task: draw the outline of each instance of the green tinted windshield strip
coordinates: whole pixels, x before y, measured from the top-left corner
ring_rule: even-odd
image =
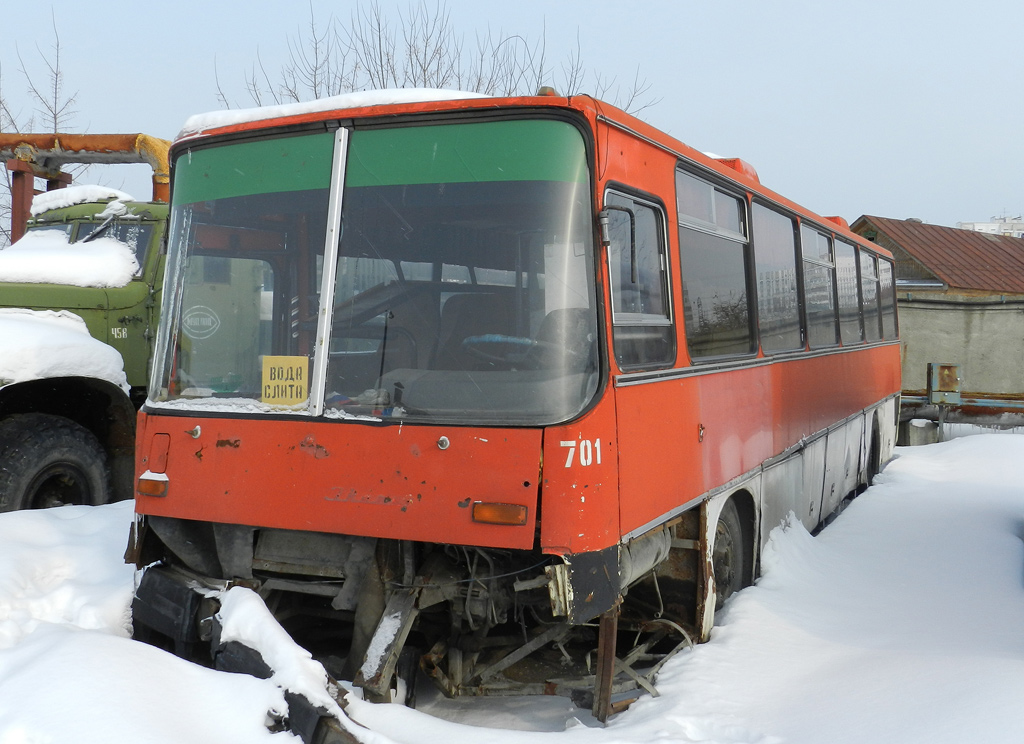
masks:
[[[549,120],[514,120],[353,131],[350,143],[346,176],[346,187],[506,181],[549,181],[586,183],[587,179],[585,148],[581,133],[568,122]]]
[[[285,192],[328,188],[331,175],[334,135],[330,132],[247,142],[193,150],[185,150],[175,159],[174,178],[174,203],[181,204],[264,193]]]

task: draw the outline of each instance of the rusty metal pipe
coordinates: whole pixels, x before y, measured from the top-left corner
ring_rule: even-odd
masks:
[[[171,142],[144,134],[38,134],[0,133],[0,160],[13,159],[28,163],[36,177],[51,179],[57,178],[62,166],[69,163],[101,164],[148,163],[153,171],[153,200],[167,202],[169,186],[168,152]]]

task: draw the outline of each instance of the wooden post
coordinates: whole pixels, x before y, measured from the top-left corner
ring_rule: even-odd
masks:
[[[29,164],[17,159],[11,159],[6,162],[6,166],[11,176],[11,226],[10,237],[12,244],[24,235],[30,214],[32,199],[34,195],[34,172]]]
[[[594,697],[592,713],[601,723],[605,723],[611,712],[611,703],[612,685],[615,675],[617,626],[619,610],[617,605],[600,616],[599,635]]]

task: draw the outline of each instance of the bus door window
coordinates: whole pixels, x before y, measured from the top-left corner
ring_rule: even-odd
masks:
[[[860,255],[860,263],[862,282],[864,319],[866,336],[868,341],[881,341],[881,320],[879,306],[879,283],[875,256],[863,250]]]
[[[801,242],[803,258],[804,290],[809,345],[812,349],[836,345],[838,341],[837,326],[837,313],[834,282],[835,271],[832,241],[831,237],[807,225],[801,225]]]
[[[668,283],[668,269],[663,215],[656,205],[625,195],[611,192],[606,195],[608,222],[608,253],[613,321],[613,344],[618,365],[623,369],[651,368],[671,365],[675,359],[675,337]]]
[[[683,171],[676,171],[676,180],[684,315],[688,348],[692,359],[753,353],[757,350],[750,302],[750,280],[751,268],[748,250],[747,223],[743,200]]]
[[[859,293],[857,248],[852,244],[838,239],[835,245],[835,263],[841,340],[844,346],[860,343],[864,340],[861,319],[861,306]]]
[[[754,203],[752,225],[757,283],[758,319],[761,347],[765,354],[803,349],[804,343],[800,320],[799,291],[797,281],[796,224],[793,219],[760,204]]]

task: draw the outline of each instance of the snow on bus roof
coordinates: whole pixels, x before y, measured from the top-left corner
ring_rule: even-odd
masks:
[[[114,348],[91,337],[83,319],[68,311],[36,311],[24,309],[2,308],[0,312],[0,381],[6,384],[59,377],[88,377],[106,380],[127,392],[129,388],[123,367],[123,358]]]
[[[31,208],[31,215],[35,216],[49,210],[67,207],[79,204],[111,199],[123,201],[135,201],[134,197],[124,192],[105,186],[86,184],[59,189],[38,194],[33,197]]]
[[[200,133],[206,130],[256,121],[341,109],[356,108],[394,104],[471,99],[489,97],[482,94],[455,90],[410,88],[376,90],[348,93],[323,99],[254,108],[221,110],[192,116],[187,119],[178,137]]]
[[[69,243],[66,233],[59,230],[30,230],[17,242],[0,251],[0,282],[39,284],[45,283],[84,287],[111,288],[126,286],[140,269],[134,251],[126,244],[112,238],[100,237],[88,242]]]

